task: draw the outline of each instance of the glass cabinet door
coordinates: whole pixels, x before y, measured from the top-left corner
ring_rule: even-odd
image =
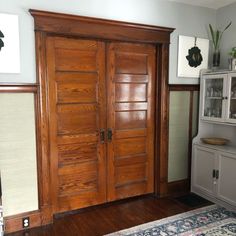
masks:
[[[205,78],[203,101],[203,117],[211,119],[219,119],[223,117],[223,104],[224,84],[224,78]]]
[[[229,118],[234,120],[236,123],[236,75],[234,76],[232,76],[231,79],[230,93],[229,106]]]

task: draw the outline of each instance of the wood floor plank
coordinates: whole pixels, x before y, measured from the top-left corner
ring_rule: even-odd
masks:
[[[109,204],[84,209],[68,214],[63,214],[57,215],[52,225],[32,229],[10,234],[7,236],[80,236],[99,236],[138,225],[170,216],[188,211],[193,209],[178,202],[173,198],[164,198],[158,199],[149,195],[142,197],[120,201]]]

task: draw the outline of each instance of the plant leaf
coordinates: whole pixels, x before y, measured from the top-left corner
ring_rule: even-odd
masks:
[[[223,33],[231,26],[232,22],[233,21],[231,21],[220,34],[219,41],[220,43]]]
[[[222,33],[222,35],[224,31],[225,31],[231,26],[232,22],[232,20],[225,28]]]
[[[221,33],[218,29],[216,32],[215,39],[215,49],[218,50],[219,48],[221,38],[222,34],[222,31]]]
[[[209,24],[209,27],[213,43],[214,48],[215,50],[219,50],[221,39],[224,32],[231,26],[232,22],[232,20],[224,29],[223,31],[220,31],[216,29],[217,30],[213,30],[213,28],[211,24]]]
[[[213,43],[214,47],[216,47],[215,40],[215,33],[213,29],[211,24],[209,24],[210,31]]]

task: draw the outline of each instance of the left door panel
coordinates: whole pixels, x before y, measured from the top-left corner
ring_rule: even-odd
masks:
[[[50,135],[50,152],[51,178],[51,184],[54,213],[76,209],[106,202],[106,147],[100,139],[100,131],[106,128],[105,69],[105,46],[103,42],[92,40],[86,40],[58,37],[48,37],[46,43],[48,98],[48,102]]]

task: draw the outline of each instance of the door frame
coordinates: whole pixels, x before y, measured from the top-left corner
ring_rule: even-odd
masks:
[[[37,109],[38,135],[39,155],[38,155],[39,197],[39,209],[42,219],[38,222],[38,226],[52,223],[53,219],[52,200],[52,194],[50,188],[50,179],[49,136],[49,122],[47,92],[48,85],[46,80],[47,76],[46,63],[46,37],[54,35],[68,37],[75,37],[104,40],[107,41],[116,41],[151,44],[156,46],[156,91],[155,100],[157,101],[155,105],[155,122],[154,126],[155,130],[154,179],[154,192],[155,196],[163,196],[167,194],[168,190],[168,103],[169,105],[168,82],[169,52],[170,35],[174,29],[170,28],[154,26],[102,19],[50,12],[35,10],[30,9],[30,13],[34,17],[35,31],[36,62],[37,68],[37,84],[39,84],[39,97],[36,108]]]

